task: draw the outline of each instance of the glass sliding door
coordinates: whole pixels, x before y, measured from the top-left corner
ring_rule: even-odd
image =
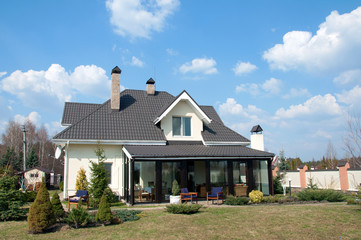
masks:
[[[170,198],[172,188],[172,184],[175,178],[177,180],[178,184],[180,184],[181,176],[181,163],[179,162],[162,162],[162,201],[169,201],[169,196]]]
[[[146,202],[151,202],[155,200],[155,181],[156,173],[155,162],[153,161],[135,161],[134,164],[134,199],[135,203]]]
[[[269,190],[268,171],[268,165],[267,160],[253,160],[253,170],[254,184],[255,190],[259,190],[259,191],[263,192],[264,195],[270,195]]]
[[[210,161],[210,181],[211,187],[225,187],[227,184],[228,175],[227,168],[227,161]]]

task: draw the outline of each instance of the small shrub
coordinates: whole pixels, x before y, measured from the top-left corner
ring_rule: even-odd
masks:
[[[59,184],[59,190],[62,191],[63,191],[64,182],[62,180]]]
[[[266,203],[275,203],[279,201],[280,200],[278,196],[264,196],[262,201]]]
[[[87,211],[83,208],[73,208],[66,219],[66,221],[69,225],[69,226],[77,228],[84,227],[86,227],[91,221],[91,217]]]
[[[356,199],[351,198],[347,200],[347,204],[350,205],[356,205],[357,204],[355,200]]]
[[[180,190],[179,185],[176,179],[174,179],[172,186],[172,195],[174,196],[178,196],[180,194]]]
[[[182,203],[184,204],[174,204],[166,205],[166,211],[170,213],[177,214],[192,214],[197,213],[202,206],[199,204],[193,204],[189,205],[186,203]]]
[[[101,222],[105,224],[110,224],[112,219],[112,215],[110,207],[110,204],[108,203],[106,194],[104,191],[102,198],[101,198],[98,211],[96,215],[96,221]]]
[[[278,200],[278,201],[280,204],[285,203],[289,203],[296,202],[298,199],[295,197],[286,197],[288,198],[283,198]]]
[[[247,197],[241,197],[227,196],[226,201],[225,199],[225,204],[228,205],[247,205],[249,201],[249,198]]]
[[[54,213],[52,209],[52,205],[49,198],[49,193],[44,182],[42,182],[38,193],[34,202],[29,209],[28,224],[29,231],[32,233],[41,233],[43,232],[52,225],[53,225],[56,221]]]
[[[56,219],[59,220],[63,219],[65,212],[63,207],[60,201],[60,200],[59,196],[57,192],[54,192],[54,194],[52,196],[51,202],[54,213]]]
[[[141,211],[137,210],[130,210],[124,209],[126,210],[115,210],[113,214],[113,215],[115,218],[119,218],[122,222],[133,221],[139,220],[141,215]]]
[[[254,190],[249,193],[249,198],[250,198],[252,203],[261,203],[263,198],[263,193],[257,190]]]
[[[108,186],[104,191],[104,192],[106,195],[108,203],[114,203],[119,201],[119,199],[117,195],[115,194],[114,193]]]
[[[297,194],[298,198],[302,201],[323,201],[336,202],[340,202],[345,201],[345,195],[341,192],[330,189],[306,189],[302,191],[301,191]]]
[[[88,186],[88,182],[86,178],[86,171],[82,168],[81,167],[77,173],[76,184],[76,185],[75,189],[78,190],[87,190]]]
[[[274,193],[277,194],[282,194],[283,192],[283,187],[281,181],[281,176],[277,175],[279,176],[274,177],[273,179]]]

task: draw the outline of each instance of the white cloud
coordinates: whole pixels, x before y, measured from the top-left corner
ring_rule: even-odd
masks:
[[[132,38],[140,37],[149,39],[152,32],[154,31],[159,32],[163,30],[167,17],[173,14],[180,4],[178,0],[155,0],[151,1],[133,0],[106,0],[106,8],[111,12],[110,22],[115,28],[115,32],[122,36],[129,36]]]
[[[22,101],[24,105],[34,108],[47,105],[62,104],[66,101],[71,101],[73,97],[77,94],[91,95],[107,99],[110,93],[110,80],[107,76],[105,70],[94,65],[80,66],[76,67],[72,73],[68,73],[60,64],[52,64],[48,69],[39,71],[31,70],[24,72],[18,70],[12,73],[1,81],[0,85],[0,89],[10,93],[18,97]]]
[[[264,52],[263,58],[267,60],[271,67],[276,69],[287,70],[296,69],[298,70],[305,69],[311,72],[334,71],[345,71],[350,69],[354,69],[361,66],[361,7],[360,7],[351,12],[340,15],[337,11],[333,11],[326,19],[325,22],[321,23],[316,34],[312,36],[312,32],[300,31],[293,31],[289,32],[284,35],[282,44],[277,44],[270,49]]]
[[[262,84],[262,89],[267,92],[273,94],[278,94],[280,92],[282,84],[282,81],[278,79],[274,78],[271,78],[271,79],[264,81],[266,82]]]
[[[361,82],[361,70],[359,69],[353,69],[355,70],[351,70],[343,72],[341,74],[334,78],[334,83],[340,84],[344,85],[356,82]]]
[[[242,105],[238,104],[234,98],[227,98],[226,103],[221,104],[219,107],[220,112],[223,116],[223,114],[228,114],[237,115],[242,113],[243,112],[243,108]]]
[[[189,72],[196,73],[200,73],[209,75],[210,74],[214,74],[218,73],[218,72],[215,66],[216,66],[216,61],[212,58],[198,58],[194,59],[190,62],[188,62],[182,65],[179,69],[181,73],[185,74]]]
[[[308,100],[303,104],[296,105],[292,105],[286,110],[283,108],[278,109],[275,114],[276,119],[286,118],[290,119],[299,117],[310,116],[321,116],[323,117],[333,115],[338,115],[342,114],[342,110],[337,102],[335,97],[330,94],[323,95],[325,96],[318,95],[313,97]]]
[[[288,99],[298,97],[307,96],[305,97],[310,97],[311,95],[309,91],[307,90],[309,89],[301,88],[297,89],[295,88],[291,88],[289,93],[282,96],[284,99]]]
[[[8,73],[6,72],[0,72],[0,78]]]
[[[176,50],[169,48],[166,49],[168,55],[173,56],[179,55],[178,54],[178,52]]]
[[[264,83],[260,84],[251,83],[241,84],[238,86],[236,86],[236,92],[246,92],[254,96],[256,96],[262,93],[275,95],[280,93],[282,85],[283,85],[282,81],[278,79],[274,78],[270,78],[270,79],[265,81]]]
[[[134,56],[133,55],[131,65],[139,67],[143,67],[144,63],[145,62],[143,62]]]
[[[340,94],[336,94],[337,97],[339,102],[347,104],[351,107],[350,108],[356,107],[360,107],[361,105],[361,87],[357,85],[354,88],[349,91],[345,91],[345,90]]]
[[[32,112],[27,116],[23,116],[19,114],[16,114],[14,117],[14,121],[22,125],[25,124],[25,123],[27,120],[31,122],[37,126],[39,126],[41,118],[40,114],[36,112]]]
[[[242,75],[253,72],[254,71],[257,69],[257,66],[252,64],[249,62],[238,62],[234,68],[232,70],[234,71],[235,75],[239,76]]]

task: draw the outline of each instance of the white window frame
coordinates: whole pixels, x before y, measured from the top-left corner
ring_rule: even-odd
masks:
[[[192,135],[192,118],[187,116],[172,116],[172,135],[175,137],[191,137]],[[181,119],[180,130],[180,135],[178,135],[174,134],[173,118],[179,118]],[[190,135],[184,135],[184,120],[182,119],[186,119],[186,118],[190,120]]]

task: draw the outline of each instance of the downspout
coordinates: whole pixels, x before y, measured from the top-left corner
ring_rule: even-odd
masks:
[[[68,154],[69,141],[68,140],[66,146],[65,150],[65,154],[64,169],[64,180],[63,191],[63,195],[64,199],[67,199],[68,197],[68,176],[69,168],[68,170],[69,162],[68,164],[69,159]]]

